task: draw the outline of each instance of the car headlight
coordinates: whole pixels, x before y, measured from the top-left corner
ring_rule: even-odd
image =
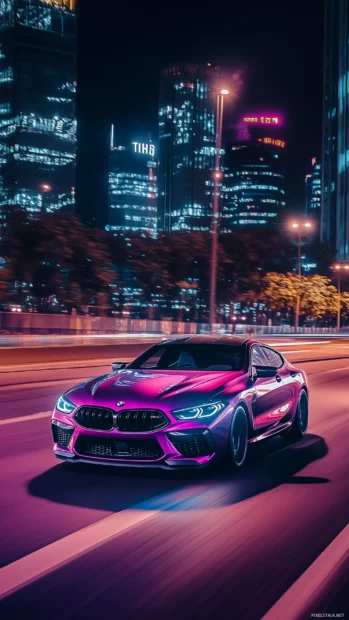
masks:
[[[61,395],[63,396],[60,396],[56,404],[56,409],[61,412],[67,414],[71,413],[75,408],[76,406],[70,401],[68,399],[65,395]]]
[[[226,403],[220,402],[216,402],[214,403],[209,403],[194,407],[175,410],[171,411],[175,418],[183,420],[187,420],[191,419],[200,418],[212,417],[222,411],[226,407]]]

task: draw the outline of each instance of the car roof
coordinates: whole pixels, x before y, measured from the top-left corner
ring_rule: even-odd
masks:
[[[249,340],[225,334],[220,336],[212,334],[208,335],[200,335],[186,336],[165,341],[160,344],[181,344],[185,343],[196,344],[210,344],[214,345],[221,344],[237,346],[241,346],[249,342]]]

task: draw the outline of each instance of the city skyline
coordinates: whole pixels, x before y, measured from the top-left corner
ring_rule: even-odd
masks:
[[[174,10],[167,28],[158,29],[155,8],[150,8],[133,13],[124,5],[118,12],[111,2],[106,2],[103,12],[90,10],[82,4],[79,17],[79,42],[81,53],[78,59],[79,92],[78,97],[78,116],[83,143],[81,149],[90,184],[88,189],[84,187],[84,174],[78,171],[78,190],[87,209],[99,198],[99,208],[101,213],[107,209],[107,195],[101,196],[98,189],[106,167],[108,137],[103,130],[111,123],[118,124],[123,118],[123,124],[131,128],[133,135],[143,135],[146,130],[155,136],[157,132],[159,79],[161,69],[180,62],[207,63],[242,71],[242,87],[239,99],[232,104],[227,101],[225,109],[225,124],[227,128],[250,110],[276,109],[285,117],[287,154],[289,209],[301,212],[304,208],[304,177],[312,156],[320,157],[321,148],[323,48],[323,2],[309,1],[308,10],[297,0],[288,15],[288,19],[280,22],[278,15],[279,3],[273,1],[267,12],[257,1],[226,8],[225,20],[218,14],[207,15],[188,6],[185,18]],[[89,146],[96,155],[94,163],[87,161],[86,152]],[[115,62],[118,57],[128,59],[127,63],[118,63],[115,71]]]
[[[181,230],[209,230],[212,204],[212,171],[214,167],[215,139],[215,91],[219,81],[221,86],[228,85],[230,89],[224,117],[222,155],[225,144],[237,139],[240,133],[253,142],[258,124],[271,131],[262,132],[258,140],[275,152],[272,157],[278,157],[277,149],[282,156],[286,178],[282,191],[286,195],[279,205],[284,207],[286,203],[290,212],[305,210],[301,199],[295,210],[290,183],[292,176],[292,143],[284,140],[290,130],[290,117],[288,112],[271,102],[264,109],[258,103],[257,91],[250,91],[250,101],[242,111],[242,105],[246,98],[246,70],[239,69],[239,63],[232,57],[229,69],[226,61],[224,65],[178,63],[170,83],[169,78],[171,65],[161,71],[160,87],[156,93],[148,91],[151,101],[160,95],[158,149],[159,168],[151,183],[159,184],[158,205],[158,229],[170,231]],[[108,173],[111,180],[109,164],[113,159],[108,157],[109,161],[90,159],[84,145],[86,135],[79,123],[77,183],[74,178],[75,158],[76,122],[74,107],[76,80],[64,83],[71,86],[70,100],[71,104],[70,119],[66,113],[68,99],[60,94],[45,94],[50,104],[56,106],[51,133],[57,133],[57,137],[68,139],[71,132],[73,148],[69,153],[53,149],[54,158],[50,163],[47,148],[42,149],[36,136],[30,152],[25,156],[20,153],[8,153],[4,179],[15,179],[16,193],[14,187],[9,191],[13,194],[8,203],[22,205],[34,214],[41,210],[52,211],[58,208],[73,210],[86,222],[101,228],[110,227],[111,208],[126,209],[126,205],[113,205],[109,200],[120,188],[108,189]],[[25,10],[27,0],[19,0],[17,15],[14,19],[40,36],[45,32],[54,34],[60,27],[72,37],[65,20],[72,14],[76,4],[70,0],[37,0]],[[83,202],[82,183],[81,178],[85,178],[92,160],[95,167],[102,164],[94,208],[89,210],[88,203]],[[30,164],[37,162],[37,172],[31,175],[32,189],[25,188],[18,191],[20,185],[19,174],[26,176],[23,163],[21,168],[9,163],[11,158],[27,159]],[[21,131],[37,133],[48,130],[39,128],[42,112],[30,110],[27,125]],[[62,176],[53,175],[58,166],[71,171],[68,187],[63,188]],[[98,141],[105,146],[108,138],[108,128],[99,126]],[[33,81],[30,87],[33,94],[21,94],[29,100],[41,97],[37,85]],[[140,131],[134,129],[146,116],[131,117],[132,133],[141,135]],[[125,117],[118,116],[116,126],[122,125],[125,134]],[[143,134],[153,134],[151,124],[147,127],[142,123]],[[8,13],[4,9],[3,18],[4,33],[9,26],[6,22]],[[78,61],[82,57],[83,47],[80,32]],[[56,18],[60,10],[64,18],[61,27]],[[94,136],[93,124],[89,125],[88,139]],[[208,82],[197,75],[213,74]],[[172,111],[163,120],[161,116],[167,109]],[[83,89],[83,79],[82,87],[78,86],[78,99]],[[152,228],[147,225],[141,229],[149,232]],[[77,184],[77,201],[75,210],[75,188]],[[107,199],[103,210],[103,197],[106,193]],[[16,140],[15,149],[23,149]],[[198,105],[203,96],[201,113]],[[125,220],[132,220],[132,216],[128,213]],[[220,211],[225,209],[223,198]],[[56,83],[55,89],[65,87]],[[178,117],[183,114],[187,115],[185,120]],[[91,182],[91,196],[95,192]],[[14,7],[14,3],[8,3],[7,7]],[[173,143],[169,149],[169,136]],[[118,231],[123,226],[116,224]],[[74,70],[74,59],[70,64]],[[130,209],[136,209],[135,205],[130,205]],[[134,174],[129,170],[122,173]],[[250,210],[256,205],[249,204]],[[154,199],[152,209],[156,208]],[[180,136],[179,131],[186,133]],[[164,149],[165,140],[168,146]]]

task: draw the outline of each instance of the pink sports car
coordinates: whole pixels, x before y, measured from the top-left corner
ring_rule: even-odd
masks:
[[[233,469],[240,468],[245,462],[249,444],[277,434],[286,434],[293,440],[301,439],[308,428],[308,384],[306,374],[285,360],[281,354],[264,344],[251,340],[243,340],[230,336],[190,336],[155,344],[131,363],[113,362],[111,373],[89,380],[71,389],[58,399],[52,416],[52,426],[55,457],[69,462],[141,467],[159,467],[168,469],[204,467],[218,459],[225,459]]]

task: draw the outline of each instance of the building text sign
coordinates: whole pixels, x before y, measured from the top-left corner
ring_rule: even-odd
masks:
[[[155,148],[154,144],[143,143],[137,142],[132,142],[133,147],[135,153],[144,154],[144,155],[153,156],[155,155]]]
[[[258,124],[269,124],[276,125],[280,124],[280,117],[276,116],[257,116],[255,117],[245,117],[243,118],[243,122],[247,123]]]
[[[286,144],[286,142],[282,140],[266,137],[264,138],[259,138],[258,141],[264,143],[264,144],[268,144],[282,148],[285,148]]]

